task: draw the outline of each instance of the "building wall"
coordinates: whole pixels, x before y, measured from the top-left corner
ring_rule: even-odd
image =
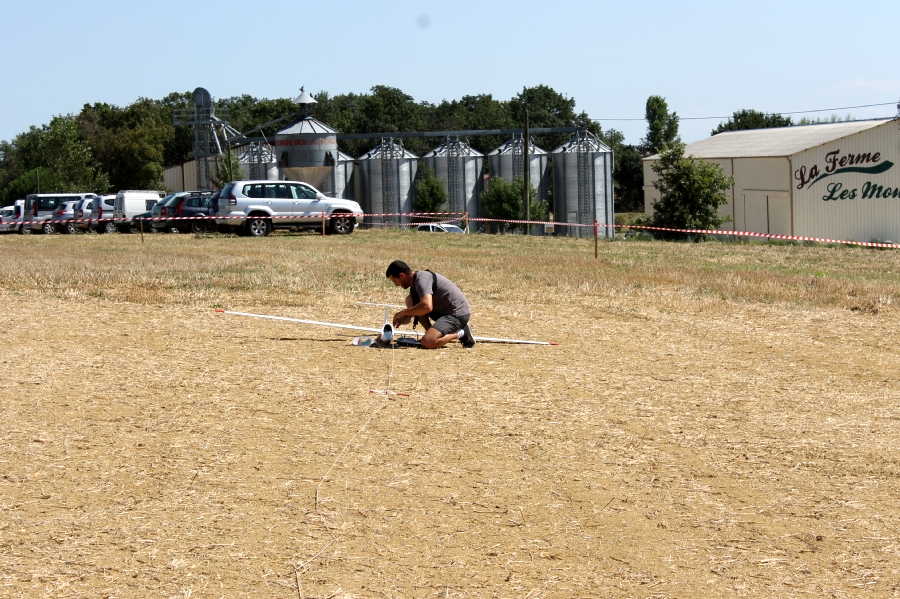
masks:
[[[723,228],[741,231],[790,235],[791,228],[790,193],[790,170],[787,158],[736,158],[730,160],[735,183],[732,192],[732,201],[729,208],[733,221]]]
[[[890,121],[876,127],[796,154],[791,157],[792,179],[792,194],[795,235],[866,241],[874,239],[900,241],[900,122]],[[862,157],[859,163],[850,164],[849,156]],[[842,158],[846,160],[844,165],[839,164]]]

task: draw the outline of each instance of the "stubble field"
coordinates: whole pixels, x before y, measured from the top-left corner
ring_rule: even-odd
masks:
[[[0,344],[0,595],[11,597],[558,598],[579,597],[890,597],[900,595],[900,363],[899,352],[900,253],[855,249],[793,246],[604,242],[597,261],[590,241],[512,236],[447,236],[361,230],[346,238],[280,234],[264,239],[164,235],[42,236],[0,238],[3,340]],[[353,348],[349,332],[215,314],[215,308],[378,326],[382,313],[357,301],[399,303],[403,293],[384,279],[384,268],[396,257],[450,276],[471,299],[474,334],[558,341],[559,347],[452,344],[438,351]]]

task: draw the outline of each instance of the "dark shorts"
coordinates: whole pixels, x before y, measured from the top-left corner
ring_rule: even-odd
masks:
[[[442,333],[444,335],[457,332],[465,327],[469,320],[470,315],[458,316],[443,315],[432,322],[432,326]]]

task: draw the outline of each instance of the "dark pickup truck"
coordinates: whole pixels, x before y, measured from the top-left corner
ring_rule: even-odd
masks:
[[[164,231],[202,233],[210,229],[215,229],[215,220],[211,218],[202,218],[192,219],[188,217],[213,217],[217,214],[219,192],[204,192],[194,191],[175,193],[165,201],[159,203],[153,207],[151,214],[153,229]]]

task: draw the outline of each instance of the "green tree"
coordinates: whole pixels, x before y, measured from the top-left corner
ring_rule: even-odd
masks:
[[[509,113],[515,127],[523,127],[525,120],[525,111],[528,110],[530,127],[566,127],[581,126],[602,137],[602,132],[599,123],[590,119],[584,112],[575,114],[575,100],[557,92],[545,84],[529,88],[525,88],[509,101]],[[535,142],[548,150],[552,150],[569,140],[572,134],[556,133],[535,136]]]
[[[18,199],[24,199],[27,194],[36,193],[38,190],[38,171],[40,171],[40,176],[41,190],[53,189],[55,185],[52,179],[50,172],[44,167],[40,167],[24,172],[18,177],[9,182],[3,189],[2,195],[3,205],[11,204]]]
[[[216,157],[215,166],[215,172],[211,173],[210,182],[215,189],[221,189],[230,181],[243,179],[244,177],[239,158],[237,154],[233,152],[230,155],[226,152]]]
[[[498,176],[490,178],[487,190],[482,193],[479,199],[484,217],[502,220],[521,220],[523,216],[523,200],[524,178],[517,177],[510,181]],[[534,187],[530,186],[529,195],[530,203],[529,207],[531,220],[544,220],[547,216],[547,203],[537,199],[537,193]],[[495,223],[496,226],[488,228],[496,232],[503,232],[511,230],[522,231],[523,225],[518,224]]]
[[[171,112],[162,108],[152,100],[142,98],[125,108],[100,103],[85,106],[78,118],[80,131],[94,152],[96,161],[107,172],[113,189],[155,189],[161,186],[164,168],[165,146],[175,140],[175,128],[171,119]]]
[[[419,170],[416,183],[416,197],[414,205],[416,211],[421,212],[441,212],[447,202],[447,192],[444,188],[442,181],[436,175],[433,169],[425,167]]]
[[[109,177],[98,167],[94,165],[91,149],[79,135],[77,121],[73,115],[53,117],[49,125],[45,125],[39,144],[39,154],[40,166],[44,166],[50,174],[49,181],[41,185],[42,192],[66,192],[91,191],[104,194],[110,187]]]
[[[750,109],[743,109],[733,113],[733,116],[724,123],[720,123],[710,134],[715,135],[727,131],[758,129],[777,127],[784,127],[793,125],[791,117],[785,117],[779,114],[768,114]]]
[[[648,123],[648,129],[646,137],[641,141],[646,153],[657,153],[661,151],[664,145],[680,142],[679,133],[679,119],[676,112],[669,112],[667,103],[663,97],[654,95],[649,97],[646,103],[645,116]]]
[[[725,175],[719,165],[698,160],[691,156],[684,156],[684,143],[663,146],[659,159],[651,166],[658,177],[653,186],[660,192],[660,199],[653,204],[654,212],[649,218],[642,218],[638,224],[648,224],[652,226],[686,229],[716,229],[732,218],[720,214],[719,207],[728,203],[727,191],[734,183],[733,178]],[[673,239],[685,239],[689,235],[681,233],[655,232],[656,237]],[[699,234],[698,239],[705,238]]]
[[[616,212],[642,212],[644,208],[643,171],[642,153],[635,145],[622,145],[615,155],[614,182],[615,188]]]

